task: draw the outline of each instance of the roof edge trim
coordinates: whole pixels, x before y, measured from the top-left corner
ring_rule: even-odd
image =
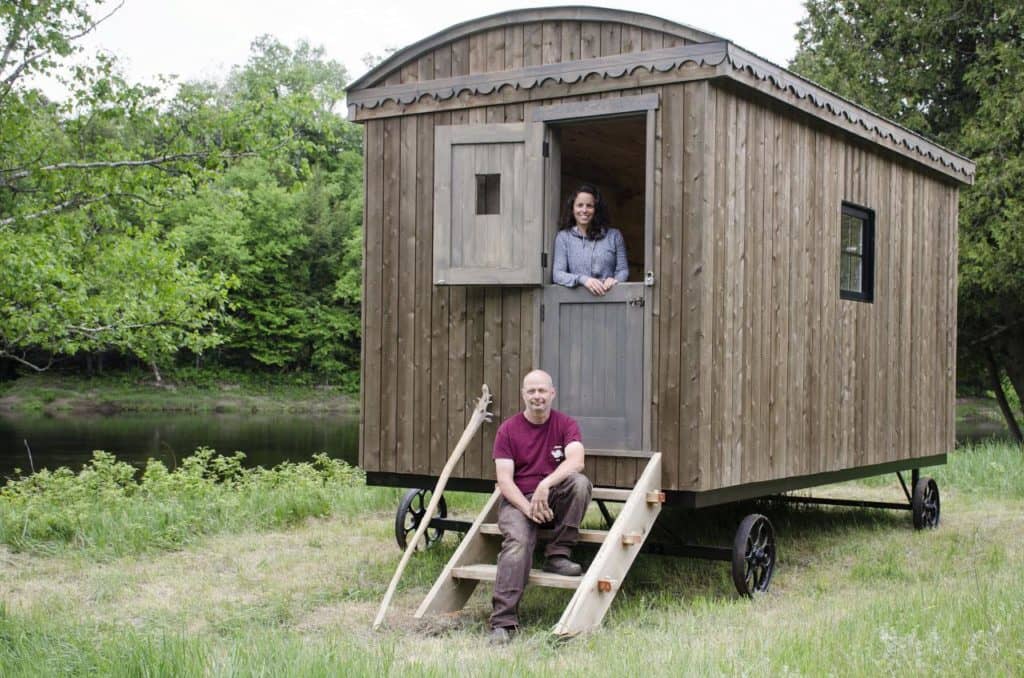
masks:
[[[632,77],[639,71],[667,75],[686,66],[711,67],[718,69],[714,77],[725,77],[804,111],[838,128],[871,139],[935,168],[965,184],[973,184],[976,166],[970,159],[929,140],[920,134],[882,117],[804,78],[770,62],[727,41],[719,41],[529,67],[512,71],[499,71],[452,78],[378,87],[349,93],[347,99],[351,118],[359,109],[374,110],[390,102],[400,107],[413,106],[426,99],[443,102],[465,95],[490,95],[506,88],[517,91],[536,90],[548,83],[574,85],[594,76],[609,80]]]

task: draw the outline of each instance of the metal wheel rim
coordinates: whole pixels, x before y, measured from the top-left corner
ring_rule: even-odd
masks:
[[[915,527],[919,529],[934,528],[939,524],[941,513],[941,505],[940,494],[935,480],[931,478],[921,478],[918,486],[915,490],[915,495],[913,505]]]
[[[430,490],[414,488],[408,491],[400,503],[396,523],[396,540],[400,548],[406,548],[409,540],[418,528],[428,506],[432,492]],[[424,532],[425,548],[429,548],[443,537],[445,530],[438,528],[430,528]],[[443,494],[437,507],[434,517],[443,518],[447,517],[447,507]]]
[[[734,582],[742,595],[750,596],[755,593],[767,592],[773,573],[776,556],[776,544],[773,529],[769,520],[764,516],[757,515],[741,524],[734,549],[733,568]],[[738,558],[738,547],[742,545],[742,556]],[[742,572],[737,571],[742,567]]]

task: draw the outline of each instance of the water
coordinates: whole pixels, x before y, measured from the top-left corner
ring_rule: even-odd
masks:
[[[65,466],[77,470],[91,458],[93,450],[104,450],[140,467],[150,458],[159,460],[172,469],[199,446],[210,447],[225,455],[241,450],[246,456],[245,465],[271,467],[283,461],[305,461],[321,451],[356,465],[358,460],[358,415],[325,415],[132,414],[76,416],[57,416],[0,414],[0,484],[18,468],[27,473],[31,470],[26,441],[36,470]],[[1008,433],[996,410],[975,416],[962,416],[957,423],[957,444],[963,444],[991,437],[1006,438]]]
[[[316,416],[283,414],[257,415],[120,414],[109,416],[78,416],[0,415],[0,479],[10,477],[18,467],[27,474],[31,468],[26,441],[36,470],[64,466],[77,470],[92,457],[92,450],[103,450],[140,467],[150,458],[160,460],[171,470],[199,446],[210,447],[225,455],[239,450],[245,453],[247,466],[271,467],[283,461],[305,461],[321,451],[355,465],[358,457],[358,417],[351,415]]]

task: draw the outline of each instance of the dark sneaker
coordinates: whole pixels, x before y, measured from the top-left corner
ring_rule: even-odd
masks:
[[[503,627],[495,627],[490,632],[488,636],[488,642],[492,645],[505,645],[511,642],[514,634],[514,629]]]
[[[542,569],[546,572],[567,576],[578,576],[582,574],[583,569],[581,565],[564,556],[554,556],[547,559]]]

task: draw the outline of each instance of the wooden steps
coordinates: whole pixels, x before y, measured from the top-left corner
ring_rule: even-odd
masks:
[[[566,576],[542,571],[544,570],[531,569],[528,582],[531,584],[554,588],[575,589],[579,586],[582,576]],[[462,566],[453,568],[452,576],[457,578],[491,582],[495,581],[497,566],[490,564],[473,564],[475,565]]]
[[[601,487],[593,487],[592,500],[601,500],[623,502],[627,502],[633,490]]]
[[[594,487],[592,500],[624,502],[610,530],[580,529],[580,542],[600,545],[592,562],[581,576],[571,577],[531,569],[528,583],[534,585],[575,590],[573,597],[553,631],[557,635],[565,637],[585,632],[599,625],[645,541],[661,509],[666,495],[660,490],[661,472],[661,454],[654,453],[633,490]],[[496,521],[501,494],[496,489],[467,533],[425,599],[415,613],[415,617],[453,612],[462,608],[480,581],[494,582],[496,575],[496,559],[501,546],[501,533]],[[550,531],[540,531],[539,540],[550,537]]]
[[[603,543],[607,534],[607,530],[583,529],[579,529],[579,543],[588,543],[599,544]],[[501,536],[500,527],[495,523],[486,523],[481,525],[480,532],[483,534]],[[552,530],[539,530],[538,535],[538,541],[547,541],[551,539],[552,534]]]

